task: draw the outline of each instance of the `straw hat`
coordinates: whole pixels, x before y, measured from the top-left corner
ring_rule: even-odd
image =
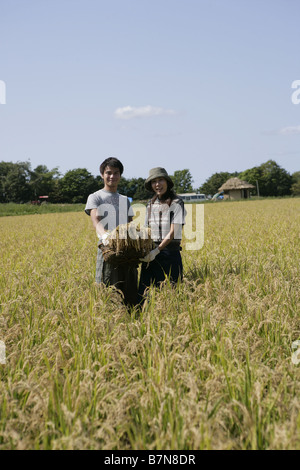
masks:
[[[145,183],[145,187],[148,191],[152,191],[151,182],[154,179],[163,177],[164,178],[168,181],[170,190],[174,185],[174,184],[172,180],[165,169],[161,167],[157,167],[152,169],[149,171],[149,176],[146,180]]]

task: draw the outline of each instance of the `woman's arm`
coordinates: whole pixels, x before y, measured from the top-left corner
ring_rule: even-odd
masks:
[[[180,224],[175,224],[171,223],[170,226],[170,230],[169,232],[159,245],[158,247],[160,251],[167,247],[170,242],[174,239],[175,227],[177,230],[177,225],[179,225]]]
[[[170,224],[170,230],[168,234],[166,236],[161,242],[158,247],[159,251],[163,250],[171,241],[174,237],[174,224]]]

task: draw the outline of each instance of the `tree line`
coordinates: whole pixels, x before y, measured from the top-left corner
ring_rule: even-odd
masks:
[[[44,165],[39,165],[31,170],[31,162],[19,162],[15,163],[2,161],[0,164],[0,203],[14,202],[19,203],[33,202],[38,201],[40,196],[48,196],[50,203],[85,203],[89,194],[103,188],[103,181],[100,175],[94,177],[86,168],[80,168],[69,170],[62,176],[57,167],[50,170]],[[145,200],[149,198],[151,194],[144,188],[145,179],[140,177],[128,179],[122,176],[117,190],[122,194],[126,195],[134,200]],[[189,170],[174,171],[173,179],[178,192],[185,192],[192,191],[192,178]]]
[[[0,203],[6,203],[11,202],[22,203],[38,201],[40,196],[48,196],[50,203],[85,203],[89,194],[103,188],[103,182],[100,175],[94,177],[86,168],[80,168],[69,170],[62,176],[57,167],[50,170],[44,165],[39,165],[31,170],[31,163],[27,161],[14,163],[1,161],[0,166]],[[196,192],[213,195],[218,192],[219,187],[230,178],[236,176],[256,186],[252,193],[256,196],[258,187],[260,196],[271,196],[300,195],[300,171],[291,175],[272,160],[257,167],[240,172],[229,173],[225,172],[215,173],[199,188],[193,188],[193,179],[189,169],[175,171],[171,176],[174,182],[174,188],[177,193]],[[126,195],[134,200],[147,200],[150,195],[144,186],[145,179],[140,177],[128,179],[121,176],[118,191],[122,194]]]
[[[201,192],[212,195],[218,192],[218,190],[229,178],[236,177],[251,184],[255,187],[251,192],[252,195],[257,195],[265,197],[272,196],[282,196],[291,195],[295,196],[300,195],[300,172],[298,171],[290,175],[286,170],[282,168],[273,160],[269,160],[259,166],[239,172],[227,173],[229,172],[222,172],[213,174],[200,188]]]

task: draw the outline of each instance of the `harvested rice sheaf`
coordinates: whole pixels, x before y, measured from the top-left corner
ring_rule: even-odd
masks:
[[[140,259],[144,257],[154,248],[154,244],[151,238],[151,232],[150,228],[142,227],[137,226],[133,221],[127,224],[122,224],[115,228],[110,234],[108,238],[108,245],[105,246],[100,243],[100,247],[105,261],[120,263],[123,262],[135,264],[138,264]]]

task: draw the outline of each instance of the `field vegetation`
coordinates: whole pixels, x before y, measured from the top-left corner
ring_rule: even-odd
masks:
[[[1,264],[0,295],[0,338],[6,345],[6,363],[0,366],[0,449],[148,449],[152,450],[241,449],[300,449],[300,365],[292,361],[292,343],[300,338],[299,303],[299,199],[283,199],[205,204],[205,242],[200,252],[182,250],[185,273],[183,282],[174,289],[167,280],[161,289],[152,289],[142,312],[126,309],[116,289],[94,285],[96,238],[89,218],[83,212],[32,215],[0,218]]]
[[[18,215],[41,214],[53,213],[68,212],[78,212],[84,210],[85,204],[59,204],[43,203],[39,205],[31,204],[30,203],[22,204],[10,202],[11,203],[4,203],[0,204],[0,217],[14,216]]]

